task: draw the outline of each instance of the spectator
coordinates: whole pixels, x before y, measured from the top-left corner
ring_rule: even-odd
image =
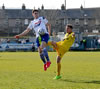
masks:
[[[99,37],[98,41],[99,47],[100,45],[100,39]]]
[[[27,43],[26,42],[24,38],[21,42],[23,44]]]
[[[35,46],[33,42],[32,47],[32,52],[36,51],[35,50]]]
[[[26,43],[30,42],[29,41],[29,39],[26,39]]]
[[[84,40],[83,38],[83,43],[85,50],[86,48],[86,43],[87,43],[85,38]]]
[[[7,39],[7,43],[10,43],[10,39]]]
[[[18,40],[18,43],[21,43],[21,40]]]

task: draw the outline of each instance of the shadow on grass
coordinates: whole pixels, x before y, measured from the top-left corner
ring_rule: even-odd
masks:
[[[90,84],[88,83],[92,84],[90,83],[96,84],[100,84],[100,81],[94,80],[90,81],[78,80],[80,81],[76,80],[77,81],[73,80],[65,79],[61,79],[61,81],[69,82],[76,83],[86,83]]]

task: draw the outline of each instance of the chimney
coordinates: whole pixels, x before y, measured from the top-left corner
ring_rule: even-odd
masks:
[[[65,10],[65,8],[64,3],[63,5],[62,3],[61,10]]]
[[[42,3],[41,9],[44,10],[44,5]]]
[[[2,8],[4,11],[5,7],[4,4],[3,4]]]
[[[25,4],[22,5],[22,10],[25,10],[26,8]]]

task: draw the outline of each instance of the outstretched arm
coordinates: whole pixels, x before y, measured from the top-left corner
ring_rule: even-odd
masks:
[[[27,28],[25,31],[20,34],[14,36],[15,38],[19,38],[27,34],[28,34],[31,29]]]

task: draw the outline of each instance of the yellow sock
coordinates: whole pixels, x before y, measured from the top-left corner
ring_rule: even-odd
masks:
[[[61,69],[61,64],[59,63],[57,63],[57,74],[59,77]]]
[[[48,41],[47,45],[50,46],[52,46],[52,41]]]

